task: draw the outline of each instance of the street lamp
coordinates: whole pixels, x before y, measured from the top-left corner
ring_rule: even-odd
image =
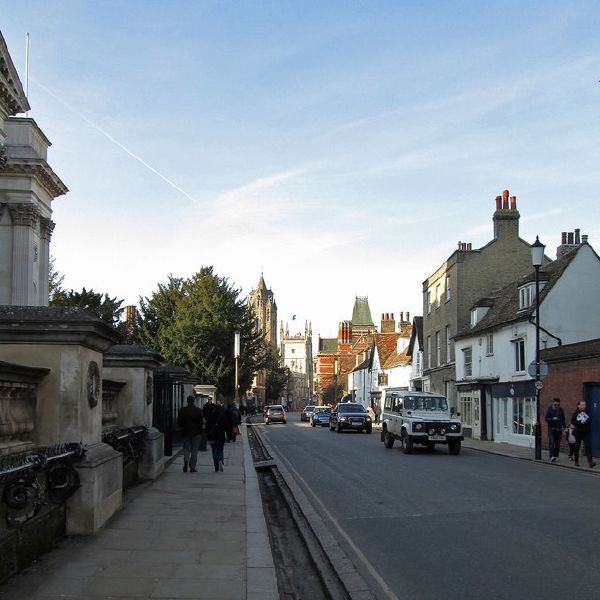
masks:
[[[236,403],[239,403],[238,378],[238,365],[240,354],[240,331],[234,331],[234,356],[235,362],[234,385],[234,394]]]
[[[536,319],[535,318],[536,331],[535,379],[536,416],[535,435],[535,460],[541,460],[542,456],[542,435],[540,407],[540,389],[541,385],[540,370],[540,340],[539,289],[539,270],[543,262],[545,245],[541,243],[537,235],[536,240],[531,247],[532,264],[535,270],[535,285]]]

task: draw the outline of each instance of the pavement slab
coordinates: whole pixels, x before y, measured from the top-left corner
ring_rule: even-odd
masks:
[[[256,474],[245,433],[236,442],[225,444],[225,471],[215,474],[210,451],[198,453],[198,473],[183,473],[183,458],[177,455],[157,481],[142,483],[126,492],[123,509],[95,536],[66,539],[30,567],[0,586],[0,600],[38,600],[155,599],[166,600],[187,599],[210,600],[278,600],[277,584]]]

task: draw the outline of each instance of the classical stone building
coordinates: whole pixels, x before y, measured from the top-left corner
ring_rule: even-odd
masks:
[[[47,161],[47,152],[50,142],[33,119],[15,116],[29,110],[29,105],[3,37],[0,32],[0,305],[48,306],[49,244],[54,225],[51,219],[53,199],[69,191],[53,171]]]
[[[290,334],[289,325],[286,324],[285,331],[282,321],[280,331],[280,351],[282,364],[290,370],[290,377],[287,388],[287,402],[290,409],[299,409],[312,398],[313,372],[312,325],[306,321],[303,333]]]
[[[250,292],[249,296],[248,303],[254,313],[256,329],[262,333],[267,341],[276,348],[277,346],[277,307],[272,290],[268,289],[262,273],[261,272],[257,287]],[[266,371],[262,370],[256,374],[252,388],[252,392],[255,397],[255,401],[260,405],[264,405],[265,401]]]
[[[496,209],[493,216],[493,239],[482,248],[476,249],[469,243],[459,242],[456,250],[423,283],[423,348],[424,364],[422,380],[423,390],[446,394],[451,406],[456,408],[456,375],[453,336],[469,324],[471,308],[477,300],[509,284],[531,270],[531,245],[519,237],[519,214],[515,195],[510,198],[508,190],[504,190],[503,195],[496,197]]]

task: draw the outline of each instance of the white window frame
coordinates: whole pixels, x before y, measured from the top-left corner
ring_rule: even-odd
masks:
[[[446,278],[446,285],[445,296],[445,300],[448,301],[451,299],[451,287],[450,278],[448,275]]]
[[[463,353],[463,369],[465,378],[473,376],[472,368],[473,352],[472,345],[462,349]],[[469,357],[469,361],[467,361],[467,356]]]
[[[427,336],[427,341],[426,339],[427,345],[427,368],[432,368],[432,362],[431,341],[431,336]]]
[[[450,325],[446,325],[445,329],[446,339],[446,363],[450,363],[451,361],[451,329]]]
[[[526,285],[519,288],[519,310],[523,310],[531,306],[533,301],[533,287],[530,283]]]
[[[486,356],[492,356],[494,353],[494,340],[493,333],[491,333],[486,335]]]
[[[442,364],[441,361],[441,335],[439,330],[435,332],[436,352],[436,366],[440,366]]]
[[[523,338],[514,341],[515,367],[515,373],[524,373],[526,369],[526,352],[525,341]]]

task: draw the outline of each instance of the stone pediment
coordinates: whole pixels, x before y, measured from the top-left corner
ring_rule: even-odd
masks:
[[[7,114],[11,116],[28,111],[30,107],[17,72],[9,53],[5,40],[0,31],[0,105]]]

